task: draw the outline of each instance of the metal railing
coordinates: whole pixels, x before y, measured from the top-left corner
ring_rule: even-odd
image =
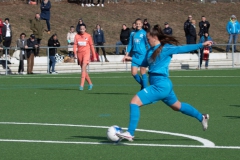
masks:
[[[66,49],[67,48],[73,48],[71,47],[66,46],[62,46],[60,47],[38,47],[41,49],[46,49],[47,67],[47,73],[49,73],[49,55],[49,49],[54,48],[60,49],[62,48]],[[8,54],[8,50],[15,49],[20,49],[22,48],[10,47],[3,47],[3,48],[5,51],[5,75],[8,75],[8,60],[7,56]],[[231,52],[228,53],[231,54],[232,66],[233,69],[235,66],[234,60],[235,62],[234,49],[233,51],[234,46],[239,46],[240,44],[230,44],[230,45],[232,48]],[[109,48],[114,48],[119,47],[127,49],[126,47],[128,47],[125,45],[107,45],[103,46],[95,46],[95,48],[102,48],[100,47]],[[198,66],[200,66],[200,58],[201,54],[199,49],[198,51]],[[216,44],[212,46],[214,47],[219,46],[226,46],[229,44]],[[129,68],[129,64],[127,62],[126,65],[125,69],[127,72]],[[99,55],[101,60],[103,66],[103,55],[101,54]],[[88,71],[90,70],[88,64]],[[34,49],[29,47],[28,49]],[[240,57],[239,55],[239,60],[237,61],[240,61]],[[225,52],[224,52],[225,54],[227,53]],[[213,54],[215,53],[210,53]],[[198,68],[201,69],[200,67]],[[240,52],[239,53],[240,55]]]
[[[53,48],[55,49],[59,49],[63,48],[61,49],[74,48],[69,46],[52,47],[43,46],[44,47],[39,47],[39,49],[46,49],[47,63],[47,73],[49,73],[49,68],[50,70],[49,63],[49,49]],[[5,75],[8,75],[8,60],[7,56],[8,54],[8,50],[21,50],[21,48],[19,47],[4,47],[3,45],[3,50],[5,50]],[[118,47],[118,48],[122,47],[120,48],[125,48],[126,51],[127,46],[125,45],[106,45],[104,46],[95,46],[93,47],[98,48],[100,49],[101,47],[108,48],[114,48]],[[103,61],[103,56],[102,58],[103,54],[99,55],[101,60],[102,63]],[[29,49],[36,49],[32,47],[28,47],[25,51]],[[128,67],[126,63],[126,65],[126,70]],[[88,66],[88,72],[89,70],[89,64]]]

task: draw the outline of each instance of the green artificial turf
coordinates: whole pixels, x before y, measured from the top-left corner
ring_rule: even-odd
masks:
[[[240,148],[240,136],[239,132],[240,120],[240,69],[233,70],[179,71],[170,71],[170,77],[174,86],[174,90],[180,101],[190,103],[201,112],[210,114],[209,129],[204,132],[200,123],[195,119],[173,111],[162,102],[155,103],[141,108],[141,118],[139,122],[138,129],[176,133],[204,138],[212,142],[217,146],[223,146],[223,148],[206,148],[198,141],[186,137],[155,133],[136,131],[134,142],[123,141],[117,145],[109,142],[106,137],[107,129],[103,127],[115,125],[125,128],[128,126],[129,114],[129,103],[132,97],[140,90],[140,86],[135,81],[132,77],[129,72],[111,73],[89,73],[94,85],[93,90],[87,91],[87,83],[83,91],[79,91],[79,74],[40,75],[8,76],[0,76],[0,85],[0,159],[6,160],[19,159],[48,159],[52,160],[67,159],[163,159],[171,160],[180,159],[209,159],[213,160],[228,159],[239,159]],[[226,146],[235,146],[239,149],[227,149]],[[140,146],[141,144],[150,145],[164,145],[162,146]],[[133,146],[123,145],[125,144],[137,144]],[[177,147],[172,145],[183,145]]]

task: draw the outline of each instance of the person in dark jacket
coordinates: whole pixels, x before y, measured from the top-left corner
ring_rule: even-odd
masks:
[[[86,26],[85,23],[84,23],[82,18],[80,18],[78,23],[76,27],[76,31],[79,35],[80,31],[80,25],[82,25]]]
[[[47,31],[49,35],[51,30],[50,25],[50,16],[51,2],[48,0],[43,0],[41,3],[40,10],[41,8],[41,15],[40,13],[41,19],[46,20],[47,27],[48,31]]]
[[[96,46],[96,50],[99,55],[99,47],[97,46],[103,46],[105,42],[105,39],[103,30],[102,30],[100,25],[98,24],[97,24],[93,34],[94,43]],[[105,62],[109,62],[107,58],[106,59],[106,55],[104,47],[101,47],[105,60]]]
[[[124,25],[123,23],[122,28],[120,35],[120,42],[119,40],[116,44],[116,54],[119,54],[119,47],[117,46],[122,45],[128,45],[129,39],[131,32],[129,28],[128,29],[125,23]]]
[[[147,32],[149,29],[150,31],[150,25],[147,20],[148,19],[144,19],[143,25],[143,29]]]
[[[12,28],[9,22],[9,18],[5,18],[4,26],[3,26],[2,30],[3,46],[6,47],[10,47],[12,39]],[[9,49],[7,49],[7,54],[6,56],[9,55]],[[3,53],[5,56],[6,50],[3,50]]]
[[[170,27],[169,26],[168,22],[166,22],[164,23],[165,27],[163,30],[164,34],[168,35],[172,35],[172,28]]]
[[[191,20],[191,24],[189,28],[190,42],[188,43],[192,44],[196,44],[196,34],[197,36],[196,31],[196,25],[195,27],[196,21],[195,20]]]
[[[192,17],[190,14],[188,17],[188,21],[187,19],[184,24],[184,29],[186,40],[186,44],[190,44],[190,35],[189,31],[191,24]]]
[[[21,33],[20,35],[20,39],[17,40],[17,47],[20,48],[19,59],[19,64],[18,73],[20,74],[24,74],[24,58],[25,60],[27,56],[26,53],[26,48],[27,44],[26,35],[25,33]]]
[[[49,73],[53,74],[57,74],[57,72],[55,70],[55,63],[56,65],[55,55],[57,52],[57,48],[50,48],[49,51]],[[53,34],[48,41],[48,47],[60,47],[60,42],[58,40],[57,34]],[[52,71],[50,71],[51,69],[52,67]]]
[[[33,74],[34,57],[35,55],[36,57],[36,51],[39,46],[34,34],[31,34],[29,39],[27,41],[27,46],[25,47],[27,50],[27,74]],[[31,49],[28,49],[29,48]]]
[[[136,23],[134,21],[132,24],[132,28],[130,29],[130,33],[133,32],[137,31],[136,30]]]
[[[209,33],[210,24],[207,20],[206,22],[206,17],[204,16],[203,15],[201,19],[203,20],[199,22],[199,29],[200,29],[198,34],[200,37],[200,39],[203,35],[204,37],[204,33]]]

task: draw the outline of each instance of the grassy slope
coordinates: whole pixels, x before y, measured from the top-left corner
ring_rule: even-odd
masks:
[[[192,14],[194,19],[198,22],[200,21],[202,14],[206,16],[211,25],[210,30],[210,34],[217,43],[226,43],[228,38],[225,29],[226,24],[229,19],[230,15],[234,14],[240,18],[240,14],[239,10],[240,4],[227,3],[209,4],[211,3],[203,4],[187,2],[176,3],[166,2],[162,4],[158,2],[154,3],[132,3],[106,4],[104,8],[100,7],[83,8],[75,4],[71,4],[64,2],[57,3],[53,2],[51,12],[51,21],[52,33],[58,33],[61,44],[66,46],[66,35],[70,26],[72,25],[76,26],[79,18],[83,18],[83,19],[87,26],[88,32],[92,33],[92,31],[97,23],[101,24],[105,32],[106,44],[115,44],[119,39],[119,35],[121,28],[121,24],[126,23],[130,28],[133,21],[137,18],[147,18],[151,25],[158,23],[163,26],[165,21],[169,22],[174,31],[174,36],[178,37],[181,43],[185,43],[183,28],[183,24],[189,14]],[[34,6],[23,4],[1,5],[5,3],[1,3],[0,7],[2,20],[6,17],[10,18],[10,22],[12,25],[14,33],[14,41],[13,46],[15,45],[15,41],[22,32],[28,33],[27,35],[31,34],[29,19],[34,18],[36,12],[40,12],[39,6]],[[42,43],[45,47],[50,36],[45,33]]]

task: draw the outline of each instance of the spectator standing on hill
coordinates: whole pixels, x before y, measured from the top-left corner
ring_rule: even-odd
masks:
[[[131,27],[130,32],[135,32],[136,30],[136,23],[134,21],[132,24],[132,29]]]
[[[189,44],[196,44],[197,37],[196,30],[196,21],[195,20],[191,20],[191,24],[189,28],[189,36],[190,34],[189,39]],[[195,51],[190,52],[192,53],[198,53],[196,49]]]
[[[228,53],[230,48],[230,44],[232,43],[233,40],[233,44],[236,44],[238,39],[238,35],[240,32],[240,24],[237,20],[237,17],[234,15],[233,14],[230,18],[230,20],[227,24],[226,29],[229,35],[228,44],[226,48],[226,55],[228,59]],[[234,50],[233,48],[231,49],[235,52],[237,52],[236,47],[236,45],[234,45]]]
[[[57,74],[57,72],[55,70],[55,65],[56,63],[55,56],[57,52],[57,48],[50,48],[49,51],[49,73],[53,74]],[[60,42],[58,40],[57,34],[53,34],[48,41],[48,47],[60,47]],[[52,72],[51,70],[52,68]]]
[[[166,22],[164,23],[165,27],[163,31],[164,33],[164,34],[168,35],[172,35],[172,28],[170,27],[169,26],[168,22]]]
[[[27,46],[25,47],[27,50],[27,74],[33,74],[34,58],[34,56],[36,56],[38,46],[39,47],[38,43],[34,34],[31,34],[29,39],[27,41]],[[30,49],[27,48],[29,47]]]
[[[50,14],[51,4],[50,0],[43,0],[41,3],[40,10],[41,8],[41,19],[45,20],[47,25],[47,32],[49,35],[51,30],[50,25]]]
[[[94,44],[96,45],[96,50],[99,55],[99,47],[97,46],[103,46],[101,47],[105,60],[105,62],[109,62],[107,58],[106,57],[105,48],[103,47],[105,42],[104,32],[103,31],[100,25],[98,24],[97,23],[96,28],[93,33]]]
[[[101,5],[103,8],[104,6],[104,1],[106,0],[102,0]],[[97,8],[98,7],[100,6],[100,0],[98,0]]]
[[[33,34],[37,41],[38,46],[41,44],[42,36],[43,38],[44,27],[41,20],[40,19],[40,14],[38,13],[36,13],[35,18],[36,19],[32,20],[30,29],[33,31]],[[39,47],[38,47],[37,46],[36,54],[35,52],[36,56],[39,56]]]
[[[11,26],[9,22],[9,18],[5,18],[4,26],[3,26],[2,30],[3,46],[6,47],[10,47],[12,39],[12,30]],[[6,58],[8,54],[9,56],[9,49],[8,50],[7,48],[7,53]],[[6,50],[3,50],[3,53],[5,56]]]
[[[148,31],[150,29],[150,25],[147,20],[148,19],[144,19],[143,25],[143,29],[146,31]]]
[[[119,40],[116,44],[116,54],[119,54],[119,49],[118,45],[128,45],[129,41],[129,38],[131,33],[130,29],[125,25],[127,24],[123,24],[122,27],[122,29],[120,35],[120,42]]]
[[[201,55],[200,56],[200,67],[201,69],[203,59],[206,58],[205,61],[205,69],[208,69],[209,59],[209,53],[213,52],[212,51],[212,47],[211,46],[207,46],[201,49],[200,50]],[[201,38],[199,42],[199,43],[203,43],[207,41],[213,41],[209,34],[206,32]],[[206,54],[207,56],[208,57],[204,57],[204,52],[209,52]],[[198,67],[197,69],[199,69]]]
[[[25,60],[27,56],[26,54],[26,50],[27,42],[26,35],[25,33],[21,33],[20,35],[20,39],[17,40],[17,47],[20,48],[20,52],[19,57],[20,58],[19,61],[18,73],[21,74],[25,73],[24,72],[24,58]]]
[[[2,41],[2,29],[4,25],[2,19],[0,17],[0,45]]]
[[[201,39],[202,35],[203,37],[205,33],[209,33],[210,24],[207,20],[206,22],[206,17],[204,16],[203,15],[201,19],[203,20],[199,22],[199,29],[200,29],[198,34],[200,37]]]
[[[86,26],[82,19],[83,18],[80,18],[78,23],[76,27],[76,32],[79,33],[80,33],[80,25],[85,25]]]
[[[73,47],[75,35],[77,34],[75,31],[73,25],[72,27],[71,25],[70,30],[67,35],[68,49],[68,53],[69,57],[74,57],[73,48],[71,47]]]
[[[190,35],[189,31],[191,24],[192,17],[193,16],[189,15],[187,20],[185,21],[184,25],[184,29],[186,40],[186,44],[190,44]]]

